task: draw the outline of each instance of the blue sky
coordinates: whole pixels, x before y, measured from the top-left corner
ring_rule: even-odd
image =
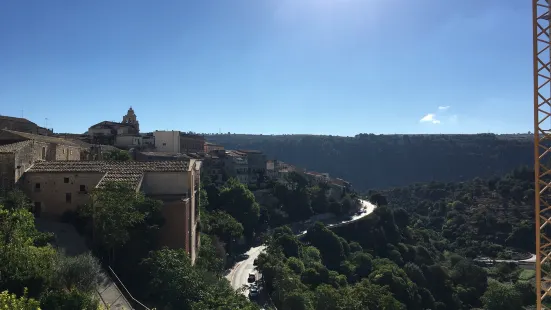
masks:
[[[0,114],[25,117],[42,126],[46,123],[57,132],[84,132],[91,125],[104,120],[120,120],[131,105],[138,117],[142,131],[171,130],[276,134],[281,133],[301,133],[347,135],[359,133],[432,133],[525,132],[533,130],[532,117],[531,1],[503,0],[464,0],[460,1],[412,0],[206,0],[198,1],[170,0],[159,1],[123,0],[64,1],[9,0],[0,2]]]

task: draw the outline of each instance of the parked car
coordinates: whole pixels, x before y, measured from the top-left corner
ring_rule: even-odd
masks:
[[[254,298],[258,297],[259,293],[259,291],[257,287],[254,286],[250,288],[249,293],[249,297],[250,299],[254,299]]]
[[[250,283],[255,282],[256,278],[255,274],[254,273],[250,273],[248,277],[248,282]]]

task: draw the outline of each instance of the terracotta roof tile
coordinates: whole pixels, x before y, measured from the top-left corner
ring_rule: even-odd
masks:
[[[18,142],[4,145],[0,145],[0,153],[12,153],[32,143],[32,141],[28,140],[26,141]]]
[[[102,187],[107,182],[127,182],[134,186],[138,186],[143,176],[144,172],[177,172],[188,171],[190,166],[190,161],[161,161],[147,162],[125,161],[46,161],[35,163],[27,172],[31,173],[79,172],[91,172],[104,173],[104,176],[97,187]]]
[[[98,187],[103,187],[106,183],[111,182],[123,182],[131,184],[134,187],[138,186],[143,177],[143,173],[129,172],[130,173],[123,172],[113,171],[111,172],[107,172],[100,182],[97,186]]]
[[[134,172],[138,173],[149,172],[171,172],[188,171],[189,167],[189,161],[156,161],[148,162],[126,161],[47,161],[43,162],[37,162],[27,171],[32,172],[114,172],[129,173]]]

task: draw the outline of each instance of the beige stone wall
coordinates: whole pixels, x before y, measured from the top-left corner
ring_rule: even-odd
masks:
[[[153,133],[154,137],[154,141],[156,150],[160,152],[172,152],[176,153],[180,152],[180,139],[179,141],[180,131],[156,131]]]
[[[15,173],[14,169],[15,165],[15,154],[11,153],[0,153],[0,190],[8,190],[12,189],[16,181],[15,178]]]
[[[55,160],[62,161],[79,161],[81,158],[80,152],[80,148],[65,145],[61,145],[59,144],[52,147],[55,147]]]
[[[183,135],[184,136],[180,136],[180,152],[182,153],[193,152],[204,152],[205,150],[205,145],[206,143],[204,138],[200,137],[191,137]]]
[[[133,135],[117,135],[115,138],[115,145],[116,147],[125,148],[129,148],[137,146],[141,146],[143,144],[143,140],[142,137]]]
[[[170,248],[185,248],[189,254],[191,250],[189,239],[190,235],[189,231],[190,231],[189,219],[187,215],[190,207],[190,199],[181,200],[165,201],[162,212],[165,219],[165,223],[159,232],[160,242],[159,242],[161,246],[166,246]],[[194,261],[194,256],[192,256],[192,260]]]
[[[19,183],[20,187],[30,198],[35,204],[39,202],[40,206],[41,216],[56,218],[60,217],[67,210],[75,211],[77,206],[85,204],[89,202],[89,197],[88,193],[99,183],[104,174],[102,173],[43,173],[35,172],[31,173],[27,172]]]
[[[179,195],[188,197],[190,188],[189,172],[181,171],[183,172],[149,172],[145,173],[142,185],[142,189],[146,195]]]
[[[110,128],[89,128],[88,133],[90,136],[97,135],[111,135],[112,133]]]

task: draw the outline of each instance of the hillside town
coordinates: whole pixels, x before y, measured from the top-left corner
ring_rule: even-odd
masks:
[[[0,115],[0,191],[7,191],[17,187],[31,199],[35,216],[55,220],[89,202],[89,192],[112,181],[126,182],[135,190],[163,202],[163,215],[167,219],[160,232],[160,244],[173,248],[184,248],[194,262],[197,255],[200,242],[198,230],[199,214],[199,196],[201,177],[207,177],[216,184],[222,184],[232,177],[252,190],[261,189],[267,182],[276,181],[286,184],[290,172],[299,173],[309,180],[328,184],[327,196],[340,197],[351,190],[351,184],[339,178],[331,178],[329,174],[309,171],[267,156],[258,150],[227,150],[223,146],[208,142],[203,135],[175,130],[169,131],[140,132],[140,125],[136,114],[131,106],[120,122],[103,121],[93,125],[84,134],[68,133],[56,133],[52,130],[41,127],[26,119]],[[130,160],[113,160],[112,153],[126,152]]]

